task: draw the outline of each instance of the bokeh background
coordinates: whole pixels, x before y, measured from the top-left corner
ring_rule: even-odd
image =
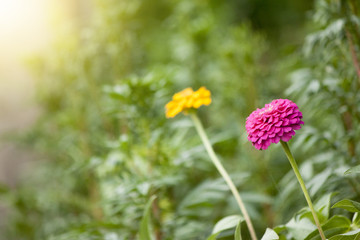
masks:
[[[77,27],[82,25],[90,12],[90,4],[85,1],[56,1],[32,0],[28,1],[22,0],[2,0],[0,3],[0,30],[1,34],[0,47],[1,54],[0,65],[0,90],[1,106],[0,132],[5,134],[10,131],[13,132],[20,132],[32,125],[39,115],[40,110],[39,105],[35,100],[36,90],[36,77],[32,74],[28,64],[29,59],[49,51],[52,44],[63,31],[71,25]],[[17,159],[24,159],[25,164],[27,157],[23,157],[24,152],[15,149],[7,143],[6,145],[2,145],[1,156],[1,180],[12,186],[18,175],[16,171],[20,170],[22,161]]]
[[[174,93],[188,87],[205,86],[212,91],[213,104],[198,110],[216,151],[232,175],[246,203],[259,235],[268,227],[290,223],[293,214],[305,206],[289,164],[278,146],[272,146],[266,151],[256,151],[246,139],[245,119],[255,109],[276,98],[288,98],[298,103],[304,114],[305,126],[291,142],[313,198],[318,199],[333,192],[339,193],[334,198],[360,198],[356,175],[343,175],[344,170],[358,164],[359,112],[359,90],[360,74],[356,70],[360,39],[359,22],[360,2],[349,0],[293,0],[231,0],[225,1],[201,0],[0,0],[0,202],[0,239],[53,239],[137,239],[145,204],[152,195],[158,196],[152,206],[152,229],[156,239],[206,239],[215,223],[222,217],[238,213],[235,202],[209,160],[189,119],[185,115],[165,120],[164,107]],[[222,234],[222,239],[232,239],[232,232]]]

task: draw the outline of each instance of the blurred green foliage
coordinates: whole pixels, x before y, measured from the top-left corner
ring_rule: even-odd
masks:
[[[32,68],[39,79],[38,96],[44,114],[36,125],[23,139],[44,156],[32,173],[15,189],[2,191],[1,195],[11,210],[6,232],[0,233],[8,239],[55,239],[137,239],[144,224],[150,221],[156,239],[205,239],[211,234],[214,224],[224,217],[240,213],[227,187],[210,162],[189,118],[182,116],[165,120],[164,106],[171,98],[172,94],[189,86],[195,89],[203,85],[212,91],[213,102],[210,106],[199,110],[215,149],[240,190],[259,236],[269,227],[267,234],[279,234],[285,239],[305,239],[304,233],[316,235],[306,204],[284,154],[275,145],[266,151],[256,151],[247,141],[244,126],[246,116],[253,110],[274,98],[289,98],[297,102],[304,114],[305,126],[291,142],[312,197],[317,200],[317,207],[322,221],[330,226],[337,221],[345,222],[344,230],[336,233],[346,232],[351,222],[346,217],[332,216],[336,213],[350,214],[338,209],[330,211],[330,203],[345,198],[360,200],[360,191],[356,174],[343,175],[347,169],[358,164],[359,120],[359,77],[355,72],[353,55],[358,54],[360,41],[358,9],[360,4],[355,1],[317,0],[312,13],[312,18],[302,52],[297,44],[302,33],[308,28],[303,25],[305,13],[312,1],[247,1],[159,0],[155,1],[127,0],[94,0],[90,26],[66,35],[56,43],[51,53],[33,61]],[[234,230],[220,233],[218,238],[233,239]],[[153,195],[157,196],[150,204],[142,221],[146,204]],[[291,83],[285,77],[290,73]],[[247,239],[246,228],[242,234]]]

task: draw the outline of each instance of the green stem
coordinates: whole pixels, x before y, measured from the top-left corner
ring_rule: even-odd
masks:
[[[287,143],[282,141],[280,141],[287,157],[294,171],[298,181],[305,196],[307,202],[314,218],[315,222],[316,225],[318,229],[322,240],[326,240],[326,238],[320,224],[319,220],[315,211],[309,194],[307,190],[304,182],[301,175],[296,162],[291,152]]]
[[[225,170],[223,166],[217,157],[213,149],[204,129],[201,122],[197,116],[196,113],[190,113],[191,117],[193,121],[197,131],[212,161],[219,172],[229,187],[236,200],[239,207],[244,217],[250,233],[252,240],[257,240],[257,238],[251,221],[244,204],[237,189],[226,170]]]

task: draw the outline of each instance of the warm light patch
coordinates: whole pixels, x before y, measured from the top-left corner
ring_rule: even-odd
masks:
[[[67,14],[64,10],[68,9],[76,3],[76,0],[0,0],[0,104],[0,134],[3,129],[17,129],[21,126],[25,125],[26,119],[32,118],[34,106],[32,100],[35,89],[34,79],[29,72],[29,68],[24,61],[30,57],[41,55],[41,52],[51,45],[51,42],[55,37],[54,33],[60,28],[54,26],[53,16],[61,15],[65,20]]]
[[[43,47],[44,44],[48,42],[49,37],[48,30],[49,29],[47,11],[49,7],[49,1],[43,0],[0,0],[0,47],[3,57],[18,57],[37,50]]]

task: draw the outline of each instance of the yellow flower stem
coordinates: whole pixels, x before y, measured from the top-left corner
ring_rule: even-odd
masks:
[[[282,141],[280,141],[287,157],[293,169],[299,183],[303,192],[307,202],[311,211],[317,227],[318,229],[322,240],[326,240],[326,238],[322,229],[321,226],[320,222],[315,211],[309,194],[307,190],[304,182],[301,175],[296,162],[293,156],[287,143]]]
[[[226,170],[225,170],[223,166],[216,155],[208,138],[201,122],[196,114],[197,113],[190,113],[190,115],[193,121],[197,131],[209,155],[209,156],[217,169],[229,187],[236,200],[237,203],[244,217],[250,233],[252,240],[257,240],[257,238],[251,221],[244,204],[236,187]]]

